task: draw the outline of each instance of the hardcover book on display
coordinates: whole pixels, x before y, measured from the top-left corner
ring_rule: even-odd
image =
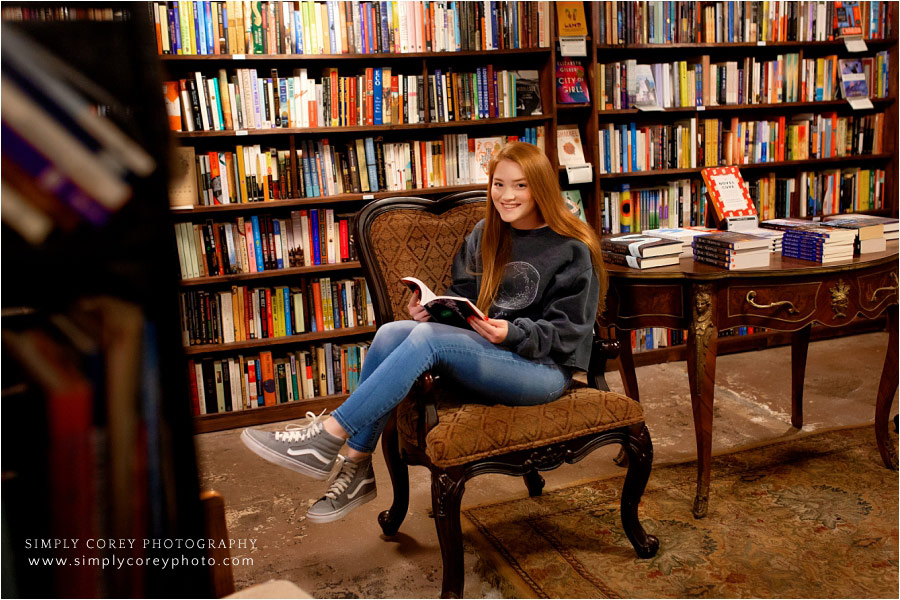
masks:
[[[587,27],[587,21],[584,8],[584,3],[580,1],[564,1],[555,3],[557,15],[557,27],[559,37],[570,36],[587,36],[588,32]]]
[[[562,190],[562,196],[567,208],[583,222],[587,223],[580,190]]]
[[[558,158],[561,165],[568,166],[582,165],[586,163],[579,128],[576,126],[560,126],[557,131],[557,142]]]
[[[542,115],[542,107],[539,75],[537,70],[519,70],[510,72],[516,76],[515,86],[516,116]]]
[[[428,312],[432,319],[437,322],[466,329],[471,329],[467,322],[471,318],[478,318],[486,320],[484,313],[467,298],[452,296],[438,296],[422,281],[414,277],[403,277],[400,281],[406,285],[413,293],[418,293],[421,304]]]
[[[634,72],[634,89],[629,91],[633,94],[635,108],[641,110],[648,111],[654,111],[663,110],[658,101],[655,83],[651,67],[650,65],[636,65]]]
[[[709,203],[715,223],[719,227],[737,231],[749,227],[755,228],[758,224],[758,215],[748,188],[737,166],[705,168],[701,170],[701,176],[706,186]]]
[[[557,98],[559,103],[585,103],[590,102],[589,94],[586,83],[584,67],[577,61],[570,59],[563,59],[557,63],[556,70],[556,76]]]

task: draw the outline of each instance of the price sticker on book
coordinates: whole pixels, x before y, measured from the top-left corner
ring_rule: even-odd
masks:
[[[845,46],[848,52],[864,52],[868,50],[867,46],[862,36],[845,36],[843,39]]]
[[[586,38],[583,36],[564,36],[559,38],[561,56],[587,56],[587,51]]]
[[[592,165],[589,163],[578,165],[567,165],[566,168],[567,176],[569,184],[588,183],[593,180]]]

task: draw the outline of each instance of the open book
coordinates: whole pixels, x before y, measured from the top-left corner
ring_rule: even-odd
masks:
[[[471,328],[468,324],[468,319],[474,317],[486,320],[486,316],[467,298],[452,296],[438,296],[425,284],[419,279],[412,277],[403,277],[400,281],[406,285],[414,293],[418,292],[421,303],[431,316],[433,321],[462,328]]]

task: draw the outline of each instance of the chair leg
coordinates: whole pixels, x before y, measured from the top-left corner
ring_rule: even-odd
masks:
[[[529,497],[536,497],[541,495],[546,481],[544,479],[537,470],[530,470],[523,477],[529,492]]]
[[[621,516],[623,527],[637,554],[642,558],[649,558],[655,555],[659,546],[659,540],[654,536],[646,533],[641,524],[638,515],[638,507],[650,475],[653,455],[652,442],[648,430],[644,424],[630,427],[628,443],[623,446],[628,457],[628,468],[622,492],[621,503]]]
[[[464,564],[460,518],[460,506],[465,487],[465,480],[461,471],[457,469],[446,470],[432,469],[432,506],[438,538],[441,550],[443,567],[442,598],[463,598],[464,576]]]
[[[402,460],[399,450],[399,438],[396,426],[395,417],[392,416],[384,430],[382,438],[382,449],[391,479],[393,490],[393,503],[389,509],[379,514],[378,521],[385,535],[392,536],[396,534],[408,511],[409,499],[409,478],[408,467]]]

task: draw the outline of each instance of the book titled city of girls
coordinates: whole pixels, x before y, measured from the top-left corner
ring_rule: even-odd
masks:
[[[563,103],[585,103],[590,102],[589,94],[585,79],[584,67],[577,61],[570,59],[563,59],[557,63],[556,70],[557,92],[558,102]]]

